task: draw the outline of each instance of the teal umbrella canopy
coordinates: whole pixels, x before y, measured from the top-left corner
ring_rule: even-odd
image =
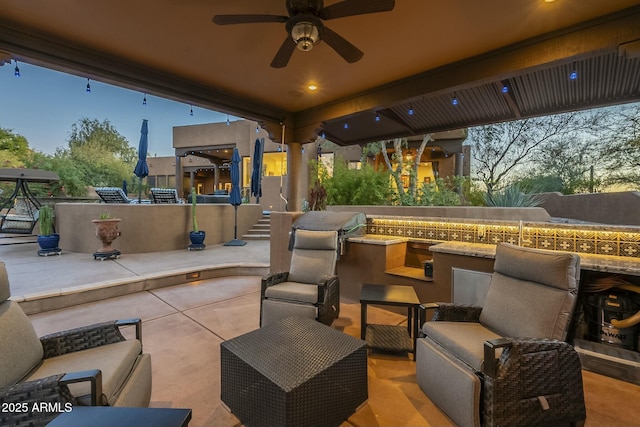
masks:
[[[226,246],[241,246],[246,245],[246,242],[237,238],[237,216],[238,206],[242,204],[242,197],[240,189],[240,165],[241,159],[237,148],[234,148],[232,159],[230,172],[231,180],[231,185],[230,204],[234,206],[235,210],[234,235],[234,239],[224,244]]]
[[[230,204],[235,206],[239,206],[242,202],[242,198],[240,188],[240,166],[241,160],[238,149],[234,148],[232,159],[230,172],[231,180],[231,185]]]
[[[136,165],[134,170],[134,174],[141,179],[149,175],[149,170],[147,160],[146,162],[148,147],[148,127],[147,120],[144,118],[141,129],[141,133],[138,150],[138,161]]]

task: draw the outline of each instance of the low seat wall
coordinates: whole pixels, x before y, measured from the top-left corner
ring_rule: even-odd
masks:
[[[114,217],[123,219],[118,225],[121,234],[112,245],[123,253],[137,253],[158,252],[185,249],[189,246],[189,233],[192,229],[191,216],[191,206],[187,204],[140,204],[66,203],[56,203],[55,208],[55,227],[60,236],[60,249],[68,251],[93,254],[101,245],[95,234],[95,227],[91,220],[98,218],[101,213],[108,212]],[[197,220],[199,229],[206,232],[205,244],[210,245],[223,243],[234,238],[234,207],[229,204],[198,204],[197,209]],[[262,207],[256,204],[245,204],[238,207],[237,233],[239,238],[249,230],[262,216]]]

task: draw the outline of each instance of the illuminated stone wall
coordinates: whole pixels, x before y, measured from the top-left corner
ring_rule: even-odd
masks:
[[[542,249],[557,250],[589,254],[640,258],[640,227],[625,227],[594,225],[549,223],[524,222],[522,226],[522,242],[524,246]],[[495,244],[502,242],[518,244],[520,223],[515,221],[466,220],[415,217],[367,216],[367,234],[418,239],[436,242],[443,241],[456,241],[470,243]]]

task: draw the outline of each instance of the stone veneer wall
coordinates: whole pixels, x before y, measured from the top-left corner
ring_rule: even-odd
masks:
[[[497,221],[474,219],[456,219],[375,215],[367,214],[367,234],[383,236],[398,237],[435,242],[456,241],[471,243],[496,244],[500,242],[518,243],[520,221]],[[527,246],[542,249],[568,251],[578,253],[640,258],[640,227],[626,227],[580,224],[566,224],[546,222],[522,222],[523,243]]]

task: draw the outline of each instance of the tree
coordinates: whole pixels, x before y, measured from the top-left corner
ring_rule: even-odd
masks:
[[[115,129],[108,120],[100,122],[96,119],[81,118],[78,123],[72,124],[71,133],[68,142],[68,147],[72,150],[87,145],[93,145],[96,149],[100,147],[105,151],[113,154],[119,157],[124,161],[128,163],[134,162],[137,156],[136,150],[130,146],[128,140]]]
[[[425,134],[412,160],[406,165],[402,149],[407,146],[407,142],[406,138],[397,138],[393,140],[393,145],[394,151],[390,158],[387,149],[387,145],[388,141],[379,141],[380,149],[386,164],[387,168],[394,180],[399,201],[401,205],[412,205],[416,204],[417,181],[418,169],[422,155],[427,144],[433,140],[431,134]],[[406,192],[402,182],[402,175],[409,174],[409,185]],[[396,163],[394,168],[392,161]]]
[[[471,128],[468,139],[472,148],[472,154],[476,174],[484,184],[489,195],[496,189],[500,188],[504,181],[532,160],[536,154],[541,153],[541,148],[588,125],[588,117],[579,116],[576,112],[557,115],[526,119]]]
[[[26,139],[24,136],[16,134],[12,130],[8,129],[0,128],[0,151],[11,153],[16,158],[22,160],[27,156],[30,150]]]
[[[615,115],[610,122],[608,135],[604,138],[606,141],[605,150],[603,150],[601,158],[609,172],[606,183],[611,185],[620,184],[636,189],[640,189],[640,105],[636,104],[629,107],[619,107],[614,110]]]

